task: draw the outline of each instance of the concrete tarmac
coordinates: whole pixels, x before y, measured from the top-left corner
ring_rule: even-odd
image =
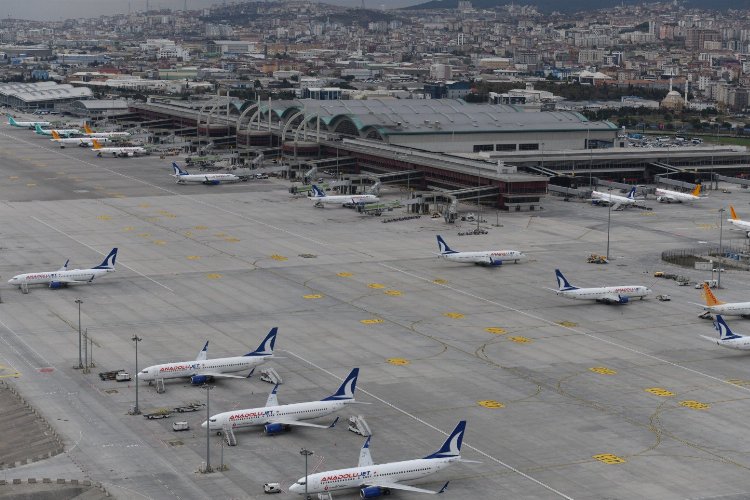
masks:
[[[698,279],[710,278],[709,272],[680,269],[660,262],[662,250],[702,246],[719,241],[719,209],[731,203],[750,219],[745,191],[715,192],[696,205],[646,203],[654,211],[609,209],[550,198],[541,212],[500,214],[501,227],[493,227],[495,212],[486,213],[488,235],[458,237],[474,224],[449,225],[431,218],[389,223],[342,208],[315,209],[309,199],[289,197],[287,181],[273,179],[218,186],[176,186],[167,158],[98,158],[86,148],[60,149],[29,131],[2,127],[0,131],[0,230],[3,236],[0,275],[4,281],[18,273],[57,269],[70,257],[72,268],[96,265],[115,245],[120,249],[116,273],[90,284],[57,290],[33,286],[27,295],[5,285],[0,306],[0,364],[22,374],[12,382],[65,438],[66,455],[0,477],[45,477],[45,467],[77,469],[80,478],[100,482],[117,498],[261,498],[263,482],[279,481],[285,488],[305,474],[301,447],[311,449],[310,471],[355,466],[363,439],[347,431],[343,422],[332,430],[298,429],[270,438],[258,430],[237,432],[238,446],[222,448],[229,471],[205,475],[195,472],[205,459],[204,411],[154,421],[127,414],[135,400],[135,383],[101,382],[94,372],[134,367],[133,334],[140,335],[139,366],[193,359],[207,339],[210,358],[242,354],[255,348],[271,327],[279,326],[278,359],[268,362],[285,380],[278,393],[282,403],[324,398],[355,365],[361,368],[357,399],[373,404],[351,407],[341,417],[362,413],[373,430],[372,451],[376,463],[426,456],[436,450],[459,419],[468,420],[463,456],[482,464],[458,464],[417,484],[434,490],[451,480],[446,498],[741,498],[750,495],[747,481],[750,453],[743,417],[750,393],[747,353],[723,349],[699,337],[716,335],[710,321],[698,319],[700,291],[653,277],[655,271],[677,272]],[[617,307],[556,297],[554,269],[559,267],[575,286],[649,285],[654,295]],[[436,257],[438,233],[458,250],[518,248],[530,256],[530,261],[490,268],[444,262]],[[219,380],[210,395],[212,412],[262,406],[271,387],[254,377],[248,380]],[[166,394],[141,384],[138,399],[143,410],[206,400],[205,392],[185,381],[166,381]],[[87,375],[72,367],[78,366],[78,298],[82,299],[81,324],[93,339],[95,368]],[[718,295],[724,301],[746,301],[750,285],[744,272],[726,271]],[[586,264],[588,254],[605,252],[610,214],[610,265]],[[747,246],[744,234],[731,231],[723,224],[724,245]],[[211,435],[211,465],[219,465],[222,451],[220,438]],[[171,420],[188,420],[192,430],[174,434]],[[750,332],[743,318],[726,319],[737,332]],[[385,200],[404,196],[397,188],[387,188]],[[656,301],[654,294],[671,294],[671,302]],[[397,498],[419,498],[417,494],[396,492]],[[355,490],[335,498],[357,498]]]

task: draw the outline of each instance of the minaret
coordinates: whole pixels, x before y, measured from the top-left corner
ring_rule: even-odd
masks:
[[[686,79],[685,86],[684,103],[686,108],[688,107],[688,103],[689,85],[689,80]]]
[[[672,92],[673,91],[673,87],[672,82],[673,82],[672,77],[670,77],[669,90],[669,92]]]

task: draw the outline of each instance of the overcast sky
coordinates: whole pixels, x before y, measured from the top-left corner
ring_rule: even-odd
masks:
[[[147,0],[0,0],[0,17],[41,20],[57,20],[69,18],[88,17],[119,13],[127,13],[129,8],[133,11],[140,11],[145,10]],[[367,8],[379,9],[382,5],[388,8],[394,8],[419,3],[423,0],[364,0]],[[149,0],[150,9],[163,8],[182,9],[185,0]],[[198,9],[215,4],[224,3],[225,0],[187,0],[187,9]],[[349,6],[361,6],[361,0],[324,0],[324,3]]]

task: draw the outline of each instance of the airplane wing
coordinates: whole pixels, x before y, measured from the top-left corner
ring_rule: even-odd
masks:
[[[242,379],[249,378],[246,376],[240,376],[214,372],[199,372],[194,374],[197,376],[206,376],[218,378],[231,378]]]
[[[617,202],[612,205],[612,210],[614,210],[616,211],[621,208],[622,204],[621,202]]]
[[[88,280],[78,280],[70,278],[63,277],[53,280],[62,283],[74,284],[75,283],[90,283],[94,278],[93,276]]]
[[[320,428],[325,429],[334,427],[337,422],[338,422],[339,418],[337,417],[332,424],[326,425],[314,424],[306,422],[290,419],[279,419],[275,418],[267,422],[267,424],[278,424],[294,426],[310,427],[315,428]]]
[[[612,293],[613,294],[607,294],[602,297],[602,300],[614,302],[612,303],[619,303],[624,298],[620,296],[620,295]]]
[[[399,490],[415,492],[429,494],[439,494],[443,492],[447,487],[448,483],[445,484],[441,490],[437,491],[430,490],[401,484],[395,482],[383,481],[368,481],[364,484],[367,486],[374,486],[382,488]]]

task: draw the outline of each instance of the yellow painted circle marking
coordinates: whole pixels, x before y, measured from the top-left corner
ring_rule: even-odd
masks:
[[[26,186],[29,187],[35,187],[38,185],[35,183],[27,183]]]
[[[398,290],[386,290],[384,293],[390,296],[398,296],[402,295],[402,292]]]
[[[508,332],[504,329],[499,327],[489,327],[485,328],[485,332],[486,331],[493,334],[500,335],[507,333]]]
[[[375,289],[380,289],[385,288],[385,285],[384,285],[377,283],[371,283],[367,285],[369,286],[367,287]]]
[[[100,220],[106,221],[111,220],[111,216],[105,215],[101,215],[96,217],[99,221]]]
[[[225,236],[224,241],[229,242],[239,242],[240,240],[240,239],[233,237],[226,237]]]
[[[366,319],[360,320],[361,323],[366,324],[379,324],[385,322],[383,321],[385,320],[377,318],[379,319]]]
[[[519,343],[529,343],[534,342],[530,339],[522,336],[517,336],[513,337],[509,337],[509,340]]]
[[[750,386],[750,382],[749,380],[735,379],[728,379],[727,382],[736,385],[745,387]]]
[[[349,272],[341,272],[336,274],[338,275],[336,276],[343,277],[349,277],[353,276],[353,274]]]
[[[208,229],[208,227],[203,225],[198,225],[193,227],[195,228],[193,229],[198,230],[204,230]]]
[[[445,312],[447,313],[443,313],[443,316],[455,319],[461,319],[465,317],[465,315],[461,313],[455,312]]]
[[[207,274],[207,276],[208,279],[218,279],[222,278],[222,275],[218,273],[211,273]]]
[[[162,246],[166,244],[166,241],[164,240],[154,240],[153,243],[157,245]]]
[[[140,237],[147,238],[151,236],[151,234],[149,233],[139,233],[136,235]]]
[[[615,370],[609,368],[603,367],[591,367],[593,368],[589,368],[592,372],[605,375],[613,375],[617,373]]]
[[[281,255],[276,254],[272,254],[274,255],[271,255],[271,259],[278,261],[287,261],[288,259],[288,258]]]
[[[219,232],[214,234],[216,235],[214,236],[219,237],[223,237],[227,236],[225,232]]]
[[[308,299],[319,299],[323,297],[323,295],[319,294],[306,294],[308,295],[304,295],[303,298]]]
[[[15,180],[19,179],[19,176],[10,176],[9,179],[11,180]]]
[[[391,358],[387,359],[387,362],[394,365],[407,365],[410,363],[409,360],[402,358]]]
[[[189,260],[196,260],[200,259],[200,256],[192,255],[185,257]]]
[[[658,396],[663,397],[671,397],[675,395],[676,394],[672,392],[662,388],[648,388],[643,390],[645,390],[645,391]]]
[[[448,281],[444,279],[437,279],[433,280],[433,283],[438,284],[439,284],[443,285],[448,283]]]
[[[559,325],[565,327],[570,327],[568,328],[576,327],[579,325],[578,324],[574,322],[568,321],[561,321],[556,323]]]
[[[127,226],[122,229],[125,231],[133,231],[136,229],[132,226]]]
[[[679,403],[680,405],[688,408],[695,409],[704,410],[710,408],[709,404],[696,401],[692,400],[685,400],[687,401],[682,401]]]
[[[640,212],[640,215],[643,216],[656,216],[656,213],[649,211],[643,211],[645,212]]]
[[[138,205],[140,208],[150,208],[150,204],[148,203],[142,203]]]
[[[593,458],[607,464],[619,464],[627,462],[625,459],[620,457],[613,454],[599,454],[592,457]]]
[[[492,400],[482,400],[477,402],[478,405],[487,408],[494,409],[498,409],[503,408],[506,406],[504,404],[498,401]]]

